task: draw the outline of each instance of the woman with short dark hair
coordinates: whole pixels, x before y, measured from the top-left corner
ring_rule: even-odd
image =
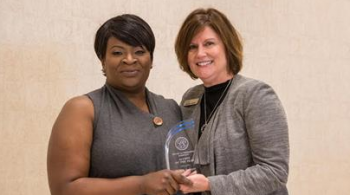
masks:
[[[122,195],[157,194],[161,195],[174,194],[179,188],[179,184],[188,184],[192,183],[185,177],[181,175],[182,171],[171,171],[165,169],[164,146],[168,130],[181,120],[180,109],[174,100],[166,99],[149,91],[145,86],[152,66],[155,39],[151,28],[144,20],[137,16],[129,14],[125,14],[109,19],[97,31],[95,41],[95,51],[101,62],[103,73],[106,77],[106,83],[102,88],[71,99],[64,106],[53,127],[49,144],[47,164],[50,190],[52,195]]]

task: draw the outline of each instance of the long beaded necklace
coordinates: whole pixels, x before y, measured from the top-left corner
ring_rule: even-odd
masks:
[[[217,109],[221,101],[225,96],[227,91],[231,84],[233,79],[231,79],[225,88],[220,97],[216,103],[208,118],[207,117],[207,112],[206,114],[207,110],[206,105],[207,104],[206,97],[206,93],[205,91],[203,97],[204,103],[204,121],[205,119],[204,123],[201,128],[201,132],[203,132],[208,124],[213,115]]]

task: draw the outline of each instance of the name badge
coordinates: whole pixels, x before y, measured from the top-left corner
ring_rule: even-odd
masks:
[[[199,100],[199,98],[195,98],[193,99],[185,100],[183,104],[183,106],[188,107],[188,106],[192,106],[198,104]]]

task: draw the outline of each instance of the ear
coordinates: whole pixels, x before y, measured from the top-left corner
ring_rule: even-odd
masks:
[[[104,60],[101,60],[102,70],[100,71],[102,71],[105,76],[106,74],[105,64]]]

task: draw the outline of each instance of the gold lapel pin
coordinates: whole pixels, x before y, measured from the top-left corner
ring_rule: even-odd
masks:
[[[184,101],[183,106],[187,107],[188,106],[192,106],[198,104],[199,100],[199,98],[195,98],[193,99],[189,99]]]
[[[160,126],[164,123],[163,122],[162,118],[158,117],[154,117],[153,119],[153,123],[158,126]]]

